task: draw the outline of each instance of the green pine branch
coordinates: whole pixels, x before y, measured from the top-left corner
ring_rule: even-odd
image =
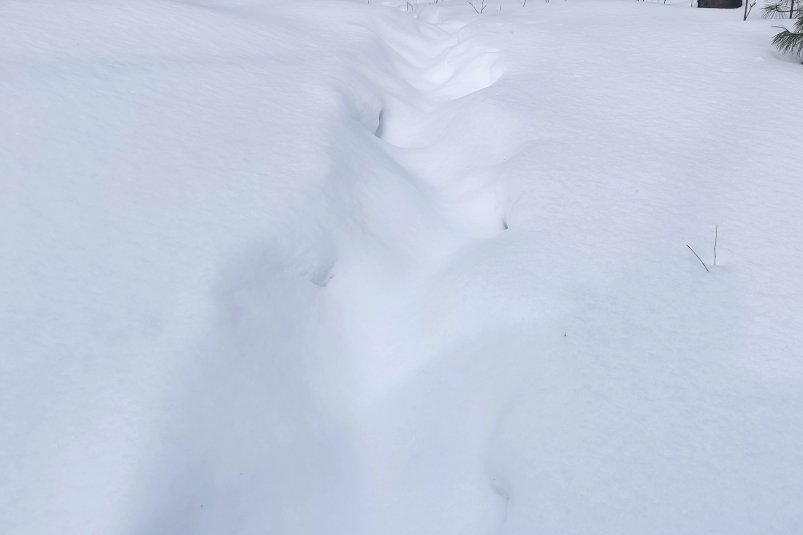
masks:
[[[803,57],[803,14],[796,19],[793,31],[785,28],[774,37],[772,43],[783,53],[792,53]]]
[[[770,0],[764,5],[762,17],[771,19],[782,18],[794,18],[792,17],[803,15],[803,0]]]

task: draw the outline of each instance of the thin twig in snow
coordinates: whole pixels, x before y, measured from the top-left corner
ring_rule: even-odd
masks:
[[[478,9],[472,1],[468,1],[467,3],[471,6],[478,15],[481,15],[487,7],[486,2],[486,0],[481,0],[480,8]]]
[[[718,230],[718,225],[715,225],[715,233],[714,248],[713,265],[716,266],[717,264],[717,250]]]
[[[696,252],[687,244],[686,245],[698,259],[703,266],[707,272],[711,272],[710,271],[706,265]]]

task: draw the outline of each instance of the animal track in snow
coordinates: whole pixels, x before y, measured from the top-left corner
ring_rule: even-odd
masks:
[[[471,23],[448,21],[437,24],[419,21],[406,24],[380,25],[378,29],[394,81],[378,95],[382,103],[373,134],[388,144],[392,157],[434,192],[442,206],[442,215],[456,228],[473,238],[493,236],[505,228],[497,167],[517,150],[518,119],[499,101],[480,96],[481,92],[491,87],[505,73],[500,51],[485,44],[473,35]]]

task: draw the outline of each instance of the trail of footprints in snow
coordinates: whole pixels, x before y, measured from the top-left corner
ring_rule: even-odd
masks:
[[[441,34],[434,38],[426,40],[419,36],[412,38],[392,30],[386,33],[386,44],[399,60],[395,65],[399,77],[416,90],[421,99],[432,104],[444,105],[450,101],[457,100],[487,88],[499,79],[502,70],[498,66],[498,51],[478,45],[470,41],[463,41],[460,36],[463,25],[451,32],[447,32],[435,26],[430,25],[425,27],[432,33]],[[381,109],[379,115],[375,135],[384,140],[388,129],[386,109]],[[410,115],[398,120],[412,123],[421,112],[410,107]]]
[[[464,40],[462,34],[465,24],[443,27],[422,22],[421,30],[429,36],[403,34],[395,29],[387,29],[385,42],[399,61],[395,63],[395,69],[400,79],[414,88],[419,98],[426,104],[423,108],[432,110],[435,114],[457,101],[489,87],[501,77],[502,71],[498,63],[498,51],[483,46],[470,39]],[[426,144],[427,128],[438,123],[427,119],[420,107],[407,104],[402,114],[397,110],[391,115],[384,106],[379,112],[374,136],[398,148],[417,148]],[[491,477],[488,482],[490,489],[501,502],[502,522],[506,521],[511,498],[510,492],[499,478]],[[508,230],[508,222],[503,218],[500,224],[501,230]],[[443,115],[448,122],[455,120],[447,111]],[[424,171],[434,174],[444,170],[432,169]],[[399,166],[406,167],[405,162],[398,160]],[[477,136],[482,136],[484,132],[476,132]]]
[[[438,25],[419,21],[418,33],[400,30],[400,26],[388,25],[380,32],[391,56],[396,78],[404,87],[412,89],[414,103],[402,100],[397,95],[385,94],[379,96],[384,103],[378,113],[372,135],[398,149],[411,149],[426,146],[425,138],[434,138],[432,129],[441,123],[432,118],[442,116],[446,122],[455,122],[454,118],[449,112],[449,107],[457,101],[489,87],[501,77],[503,70],[498,63],[499,55],[498,50],[490,48],[462,35],[469,23],[445,23]],[[334,260],[328,257],[308,274],[311,283],[325,288],[334,276]],[[396,160],[396,164],[428,183],[428,177],[444,174],[442,169],[434,169],[431,162],[425,169],[409,169],[409,162]],[[497,219],[499,230],[508,230],[507,220],[497,217],[495,209],[487,218]],[[450,140],[439,140],[439,149],[449,145]],[[434,187],[442,193],[450,193]],[[478,137],[484,132],[477,132]]]
[[[500,109],[473,95],[494,84],[502,75],[499,51],[477,41],[467,30],[468,24],[434,24],[419,22],[418,32],[403,31],[397,27],[386,27],[380,32],[388,49],[393,70],[408,98],[400,98],[397,93],[380,95],[384,104],[377,117],[374,135],[397,149],[416,149],[397,159],[397,163],[436,191],[449,207],[452,223],[475,235],[482,234],[484,238],[508,228],[508,223],[500,212],[489,170],[499,164],[507,147],[500,147],[501,139],[489,139],[482,122]],[[481,142],[465,147],[466,140],[472,137]],[[445,131],[456,135],[444,135]]]

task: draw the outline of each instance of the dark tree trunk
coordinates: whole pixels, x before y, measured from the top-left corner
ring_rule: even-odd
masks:
[[[738,8],[742,6],[742,0],[698,0],[698,8],[712,8],[729,9]]]

